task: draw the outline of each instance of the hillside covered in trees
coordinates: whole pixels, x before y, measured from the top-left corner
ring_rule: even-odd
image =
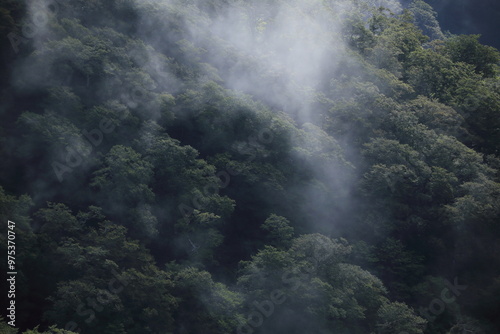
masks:
[[[423,1],[361,0],[0,0],[1,69],[0,96],[0,211],[1,293],[5,296],[15,285],[15,297],[3,298],[0,333],[125,334],[271,333],[276,334],[494,334],[500,331],[500,52],[480,43],[479,36],[444,34],[431,7]]]

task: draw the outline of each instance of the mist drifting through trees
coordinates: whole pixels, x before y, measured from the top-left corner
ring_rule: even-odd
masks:
[[[1,67],[0,180],[1,251],[8,259],[2,261],[4,302],[0,322],[0,333],[184,334],[215,333],[415,334],[498,333],[500,305],[500,51],[481,43],[479,35],[454,35],[442,29],[433,7],[422,1],[372,0],[48,0],[32,1],[0,0]]]

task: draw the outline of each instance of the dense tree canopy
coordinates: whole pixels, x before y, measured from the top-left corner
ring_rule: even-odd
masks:
[[[477,35],[444,35],[429,4],[416,0],[404,7],[396,0],[254,0],[166,1],[50,0],[34,2],[4,0],[0,2],[1,69],[0,178],[0,248],[3,255],[9,251],[8,230],[16,232],[16,319],[0,316],[0,333],[120,334],[165,333],[344,333],[397,334],[498,333],[500,304],[500,51],[481,44]],[[7,261],[1,261],[2,272],[8,272]],[[1,291],[9,291],[5,279]]]

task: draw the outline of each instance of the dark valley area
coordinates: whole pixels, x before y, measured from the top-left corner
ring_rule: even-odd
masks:
[[[0,242],[1,298],[0,334],[495,334],[500,333],[500,54],[493,19],[498,12],[498,5],[470,7],[469,2],[382,0],[0,0]]]
[[[443,30],[449,31],[454,34],[481,34],[480,41],[485,44],[500,48],[500,37],[497,35],[500,28],[500,2],[495,0],[462,0],[458,1],[446,0],[427,0],[426,2],[432,6],[438,15],[438,19]]]

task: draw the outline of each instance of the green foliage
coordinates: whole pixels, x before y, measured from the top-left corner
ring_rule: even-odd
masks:
[[[154,193],[148,185],[151,181],[153,175],[152,166],[149,162],[143,160],[140,154],[129,147],[120,145],[112,147],[102,161],[101,168],[95,171],[90,186],[106,196],[101,195],[102,200],[108,203],[108,213],[124,218],[127,226],[136,232],[148,237],[156,236],[157,232],[157,219],[151,212],[151,207],[149,204],[154,201]]]
[[[437,133],[457,137],[463,137],[467,133],[463,126],[464,118],[451,107],[447,105],[438,102],[438,101],[429,99],[423,96],[420,96],[415,99],[408,102],[407,108],[413,112],[418,119],[418,122],[433,130]]]
[[[386,304],[381,307],[377,314],[379,319],[378,329],[378,333],[402,333],[402,332],[414,334],[419,334],[424,333],[423,329],[425,328],[426,321],[422,318],[414,315],[407,305],[403,303],[396,302]]]
[[[23,334],[68,334],[74,334],[75,332],[70,331],[62,329],[58,329],[57,326],[53,326],[49,327],[47,331],[40,332],[37,325],[33,330],[28,330],[23,332]]]
[[[458,36],[454,36],[446,40],[444,52],[453,62],[462,62],[473,65],[475,72],[486,77],[493,77],[497,74],[498,66],[500,62],[500,55],[499,51],[492,47],[483,45],[479,42],[479,35],[460,35]]]
[[[131,204],[143,201],[148,202],[153,200],[154,195],[148,187],[148,185],[152,176],[151,165],[143,161],[141,155],[136,152],[131,148],[123,146],[115,146],[110,151],[103,159],[102,167],[94,173],[94,177],[92,181],[91,186],[112,196],[115,201]]]
[[[29,213],[30,209],[34,204],[31,198],[27,195],[22,195],[17,198],[14,196],[10,195],[5,192],[4,188],[0,186],[0,217],[4,222],[9,219],[17,223],[23,229],[30,230],[30,220]]]
[[[61,239],[64,236],[73,236],[81,232],[82,226],[72,214],[70,210],[66,205],[59,203],[47,203],[48,208],[39,210],[35,215],[35,216],[41,225],[40,231],[55,240]]]
[[[416,92],[431,98],[437,98],[441,101],[448,102],[456,95],[461,83],[470,78],[474,79],[476,75],[471,65],[464,63],[456,63],[447,57],[428,49],[422,49],[414,52],[409,55],[404,76],[411,85],[415,88]]]
[[[270,240],[270,244],[278,247],[281,246],[285,246],[290,243],[294,233],[294,228],[289,225],[289,221],[285,218],[273,214],[261,225],[261,229],[267,232]]]
[[[439,25],[437,18],[437,14],[430,5],[425,2],[421,0],[415,0],[410,3],[409,10],[415,18],[415,25],[421,29],[423,33],[427,36],[432,40],[438,39],[442,40],[445,37]]]
[[[392,19],[382,25],[378,22],[378,28],[373,27],[377,34],[376,44],[371,51],[368,58],[377,67],[386,69],[397,77],[401,76],[402,65],[408,58],[412,52],[420,49],[423,42],[427,39],[413,24],[409,22],[408,14],[404,13],[400,20]]]
[[[334,240],[318,234],[301,236],[293,240],[292,245],[287,252],[267,246],[254,256],[251,261],[242,263],[242,269],[238,283],[252,300],[265,300],[274,291],[283,291],[287,297],[287,307],[288,311],[306,318],[311,324],[309,330],[324,328],[331,326],[338,328],[353,328],[360,329],[369,327],[366,320],[373,318],[381,305],[386,302],[386,291],[381,281],[366,271],[357,266],[345,263],[345,256],[351,251],[345,240]],[[279,314],[284,310],[277,309]]]
[[[7,324],[7,323],[3,317],[4,316],[0,316],[0,333],[5,334],[17,334],[18,332],[19,331],[15,328],[14,328]]]
[[[380,277],[385,280],[393,282],[391,288],[394,294],[405,298],[409,292],[407,287],[417,283],[419,278],[422,276],[424,268],[422,264],[423,258],[405,249],[405,248],[401,241],[390,238],[388,238],[376,249],[375,253],[378,258],[377,264],[379,267]],[[398,282],[406,282],[403,284]]]
[[[459,89],[452,105],[461,112],[464,116],[467,129],[471,134],[466,143],[473,147],[477,147],[478,151],[488,154],[494,154],[498,155],[499,149],[499,121],[498,112],[500,105],[500,94],[498,80],[492,79],[488,79],[479,82],[474,80],[468,80],[464,82]]]
[[[183,326],[184,330],[192,332],[203,332],[232,333],[238,324],[239,313],[243,299],[241,294],[230,290],[223,284],[214,282],[210,274],[207,272],[188,267],[177,272],[174,277],[174,281],[177,287],[177,297],[179,301],[179,310],[175,315],[176,322]]]
[[[443,36],[432,7],[419,0],[411,1],[405,11],[393,0],[326,1],[238,0],[183,1],[81,0],[36,3],[4,0],[0,2],[1,69],[2,123],[0,130],[0,219],[16,221],[17,324],[28,333],[70,333],[64,327],[83,334],[196,333],[233,333],[262,313],[263,321],[254,332],[283,333],[452,333],[460,331],[499,332],[498,307],[500,187],[500,96],[498,79],[499,51],[481,44],[477,35]],[[445,277],[457,277],[469,288],[424,328],[426,322],[412,311],[438,298],[447,285]],[[283,292],[283,303],[276,302],[269,318],[261,307],[278,292]],[[8,225],[0,225],[1,252],[8,252]],[[16,333],[1,319],[0,331]],[[18,51],[11,43],[12,31],[19,39]],[[56,162],[65,172],[53,169]]]
[[[66,156],[62,152],[64,148],[68,147],[87,155],[91,149],[89,145],[84,141],[83,137],[79,132],[77,127],[70,121],[66,118],[51,111],[47,111],[42,115],[29,112],[25,112],[19,117],[18,122],[19,126],[28,129],[19,153],[22,156],[31,156],[46,152],[45,155],[64,161]],[[35,151],[41,151],[40,153]]]

